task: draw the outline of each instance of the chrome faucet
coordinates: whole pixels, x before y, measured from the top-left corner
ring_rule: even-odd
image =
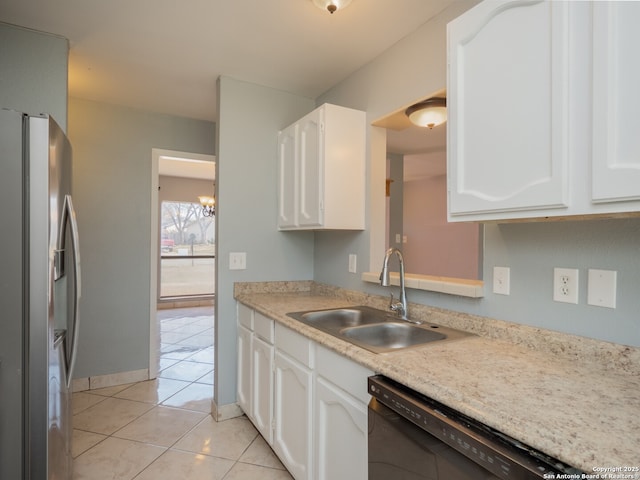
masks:
[[[407,300],[405,288],[405,278],[404,261],[403,256],[400,250],[396,248],[389,248],[385,255],[382,270],[380,276],[380,284],[383,286],[390,286],[390,278],[388,265],[390,257],[395,253],[398,257],[400,270],[399,274],[400,278],[400,295],[399,302],[394,302],[394,297],[392,292],[389,307],[393,311],[403,320],[413,323],[422,323],[408,319],[408,313]]]

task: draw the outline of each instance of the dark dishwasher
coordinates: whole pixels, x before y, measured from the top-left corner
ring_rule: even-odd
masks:
[[[379,374],[368,379],[369,392],[372,396],[368,411],[368,452],[369,480],[481,480],[502,479],[515,480],[553,478],[551,474],[563,473],[576,475],[580,478],[581,471],[568,466],[455,411],[441,404]]]

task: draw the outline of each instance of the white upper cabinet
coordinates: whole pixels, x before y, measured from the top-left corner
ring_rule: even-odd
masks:
[[[278,226],[281,228],[290,228],[296,226],[296,208],[295,204],[297,195],[297,181],[296,144],[298,125],[294,124],[279,133],[278,146],[278,213]]]
[[[364,112],[329,104],[324,104],[281,132],[278,137],[278,226],[279,230],[304,229],[340,229],[359,230],[364,229],[366,117]]]
[[[640,110],[640,61],[638,23],[640,19],[640,2],[613,2],[594,2],[593,7],[593,132],[593,164],[592,193],[594,202],[614,202],[640,199],[640,138],[637,115]],[[636,205],[633,210],[639,209]]]
[[[450,194],[449,216],[483,213],[566,207],[568,199],[568,155],[566,143],[567,121],[567,98],[565,90],[568,80],[567,2],[485,1],[448,25],[449,82],[447,91],[449,116],[448,135],[448,174]]]
[[[323,193],[321,189],[324,182],[323,159],[323,123],[324,111],[318,110],[302,118],[299,125],[299,149],[298,164],[299,174],[298,183],[299,187],[298,204],[298,225],[303,228],[308,227],[321,227],[323,220]]]
[[[640,2],[590,2],[490,0],[479,4],[448,25],[448,155],[449,221],[484,221],[618,213],[640,211],[640,136],[636,134],[634,113],[640,108],[640,96],[636,87],[640,81],[640,56],[634,51],[640,43]]]

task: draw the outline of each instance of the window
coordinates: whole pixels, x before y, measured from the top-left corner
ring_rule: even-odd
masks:
[[[160,298],[190,296],[214,295],[215,290],[214,285],[215,251],[215,216],[207,217],[203,215],[202,207],[197,203],[163,201],[161,205],[161,229],[160,248],[161,252],[160,287]]]

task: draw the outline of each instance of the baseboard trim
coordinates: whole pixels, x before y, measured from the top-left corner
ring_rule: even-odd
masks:
[[[224,405],[218,407],[214,400],[211,404],[211,413],[214,419],[219,422],[238,417],[244,415],[244,413],[240,406],[236,403]]]
[[[73,378],[72,387],[73,392],[92,390],[103,388],[144,381],[149,379],[149,369],[141,369],[137,370],[89,377],[74,379]]]

